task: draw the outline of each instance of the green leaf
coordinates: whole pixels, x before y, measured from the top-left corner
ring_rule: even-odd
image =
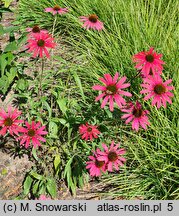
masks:
[[[4,76],[0,78],[0,87],[1,85],[0,91],[4,94],[5,94],[9,86],[8,78],[5,76]]]
[[[49,117],[50,119],[52,115],[52,111],[50,106],[45,99],[42,99],[42,103],[45,108],[46,106],[47,111],[48,110]]]
[[[49,178],[47,182],[47,189],[49,193],[52,197],[53,198],[55,198],[57,195],[57,188],[55,179],[51,178]]]
[[[45,194],[46,190],[46,186],[42,180],[39,184],[39,192],[38,190],[39,195],[44,194]]]
[[[26,196],[30,191],[30,190],[33,180],[30,175],[28,175],[25,180],[24,183],[23,187],[24,185],[24,191],[23,191]]]
[[[6,58],[8,62],[8,66],[9,65],[11,64],[13,59],[14,59],[15,56],[10,52],[6,53],[5,54]]]
[[[63,63],[61,62],[66,63],[66,60],[62,58],[62,57],[58,55],[59,56],[55,55],[54,54],[54,59],[57,60],[58,60],[59,64]]]
[[[27,80],[21,79],[20,78],[17,82],[16,87],[17,88],[22,91],[25,90],[28,85]]]
[[[40,181],[36,181],[38,182],[35,182],[35,184],[33,184],[32,190],[33,194],[36,194],[39,186]]]
[[[27,40],[27,36],[25,35],[26,36],[22,35],[19,39],[18,37],[18,46],[21,44],[25,43]]]
[[[18,48],[17,43],[16,45],[16,41],[14,41],[10,43],[5,47],[4,52],[13,51],[17,50]]]
[[[58,103],[59,107],[63,114],[66,114],[67,108],[66,104],[67,100],[66,98],[62,98],[57,100],[57,105]]]
[[[4,8],[0,8],[0,14],[3,13],[7,12],[11,12],[13,11],[8,8],[2,7]]]
[[[39,159],[37,155],[36,148],[32,148],[32,154],[36,161],[40,160]]]
[[[85,102],[85,98],[82,86],[81,81],[79,77],[75,71],[73,71],[73,76],[78,87],[79,87],[81,94],[82,97]]]
[[[32,172],[31,170],[30,175],[36,179],[40,180],[44,180],[44,177],[41,175],[40,175],[33,171]]]
[[[58,127],[56,123],[51,121],[49,123],[49,132],[50,136],[55,137],[57,136],[58,132]]]
[[[61,160],[60,155],[56,155],[54,161],[54,166],[56,174],[59,168],[59,164],[60,166]]]
[[[6,33],[10,33],[19,29],[17,26],[9,26],[5,28],[4,29],[5,34]]]
[[[0,36],[4,34],[5,33],[4,30],[3,26],[1,24],[0,27]]]
[[[8,61],[6,59],[6,54],[5,56],[4,54],[0,56],[0,64],[1,72],[0,76],[1,78],[4,74],[5,69],[8,63]]]
[[[14,0],[2,0],[4,3],[4,5],[7,9],[13,1]]]
[[[12,67],[10,70],[10,73],[6,73],[6,75],[8,78],[9,83],[11,84],[15,77],[17,73],[17,71],[16,67]]]
[[[63,125],[65,125],[67,122],[65,119],[61,118],[60,117],[59,122]]]

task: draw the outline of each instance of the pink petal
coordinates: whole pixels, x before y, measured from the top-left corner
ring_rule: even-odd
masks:
[[[106,87],[104,86],[98,85],[96,85],[92,87],[93,90],[97,90],[104,91],[106,90]]]
[[[108,101],[110,97],[111,96],[106,96],[103,101],[101,105],[101,108],[104,108]]]

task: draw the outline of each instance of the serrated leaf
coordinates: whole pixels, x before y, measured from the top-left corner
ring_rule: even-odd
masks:
[[[33,180],[31,177],[31,176],[28,175],[25,180],[24,183],[23,187],[24,185],[24,191],[23,191],[26,196],[30,191],[30,190]]]

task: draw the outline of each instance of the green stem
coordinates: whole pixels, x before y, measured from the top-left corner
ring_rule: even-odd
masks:
[[[57,15],[55,15],[55,18],[53,24],[52,33],[52,37],[54,37],[55,28],[57,19]],[[53,60],[54,53],[52,48],[52,53],[51,57],[52,67],[53,68],[54,63]],[[51,110],[53,107],[53,98],[51,95]],[[53,85],[51,85],[51,93],[53,89]]]
[[[42,96],[42,83],[44,68],[44,58],[42,57],[41,71],[40,75],[39,84],[38,98],[39,100]]]
[[[52,37],[54,37],[55,28],[57,19],[57,15],[55,15],[55,16],[52,29]],[[53,60],[54,53],[52,48],[51,60],[52,64],[52,68],[54,63]]]
[[[53,23],[52,34],[52,38],[54,35],[54,33],[57,19],[57,15],[55,15],[55,18]]]
[[[141,71],[138,71],[137,74],[130,79],[131,81],[138,77],[141,73]]]

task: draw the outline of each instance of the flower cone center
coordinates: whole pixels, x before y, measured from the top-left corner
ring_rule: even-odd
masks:
[[[45,41],[41,39],[39,40],[38,40],[37,44],[39,47],[43,47],[45,45]]]
[[[31,129],[28,131],[28,135],[31,137],[33,137],[35,134],[35,130]]]
[[[56,11],[57,11],[61,9],[60,6],[56,5],[52,8]]]
[[[106,163],[103,161],[99,161],[96,159],[95,163],[96,167],[100,168],[104,166],[103,165]]]
[[[89,126],[87,129],[88,132],[91,132],[92,130],[91,126],[90,128]]]
[[[35,33],[40,33],[40,28],[36,25],[32,28],[32,32]]]
[[[148,56],[147,54],[145,58],[146,60],[147,61],[151,63],[154,61],[154,56],[150,54],[148,54]]]
[[[94,14],[93,14],[89,16],[89,21],[93,22],[91,23],[96,23],[98,19],[98,16]]]
[[[4,122],[4,125],[6,126],[10,126],[14,123],[13,122],[11,118],[6,118]]]
[[[117,160],[118,158],[118,154],[117,156],[116,152],[110,151],[108,155],[108,157],[109,161],[113,162]]]
[[[115,94],[117,91],[117,89],[115,85],[109,85],[111,86],[107,86],[107,88],[106,93],[110,95]]]
[[[166,92],[166,87],[161,84],[159,84],[154,87],[154,92],[159,95],[160,95]]]
[[[132,114],[136,117],[141,117],[143,112],[142,109],[135,109],[137,108],[134,109]]]

